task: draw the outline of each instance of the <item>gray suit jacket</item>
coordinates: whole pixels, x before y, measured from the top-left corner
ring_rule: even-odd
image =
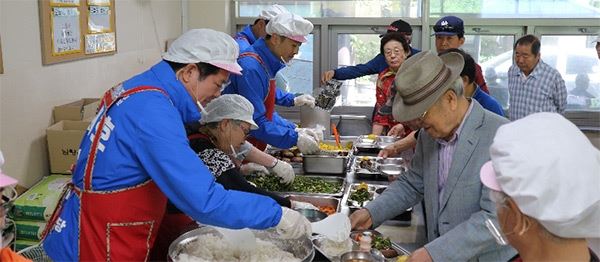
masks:
[[[424,198],[427,217],[427,231],[428,242],[425,247],[435,261],[466,261],[470,260],[491,261],[507,261],[517,253],[509,246],[499,246],[487,229],[484,222],[488,218],[496,219],[495,205],[489,198],[489,191],[480,181],[480,167],[490,159],[489,148],[498,127],[509,121],[483,108],[477,101],[471,100],[473,107],[464,124],[459,135],[441,202],[438,199],[438,156],[439,144],[425,132],[420,132],[415,153],[409,172],[390,185],[384,193],[366,206],[372,217],[374,226],[378,225],[420,202]]]

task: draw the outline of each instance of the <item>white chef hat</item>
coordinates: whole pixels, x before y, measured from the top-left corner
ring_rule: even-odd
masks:
[[[549,232],[564,238],[600,238],[600,151],[595,148],[584,134],[572,123],[561,115],[556,113],[536,113],[502,126],[498,130],[490,149],[491,160],[482,167],[480,176],[483,184],[494,190],[504,192],[514,200],[522,212],[540,222]]]
[[[245,97],[235,94],[224,94],[212,100],[206,105],[205,109],[207,113],[202,115],[200,122],[202,124],[217,122],[226,119],[239,120],[247,123],[251,125],[251,129],[254,130],[258,128],[257,124],[254,122],[253,117],[254,110],[253,106]]]
[[[289,12],[286,8],[282,6],[277,4],[274,4],[270,6],[263,9],[259,15],[259,18],[262,19],[267,20],[271,20],[278,15],[282,13],[289,13]]]
[[[235,74],[241,75],[242,68],[237,62],[239,51],[239,46],[232,37],[224,33],[210,29],[191,29],[180,36],[170,44],[167,52],[163,54],[163,59],[168,61],[187,64],[192,63],[197,63],[201,62],[210,64]]]
[[[273,34],[277,34],[291,39],[295,41],[303,43],[307,41],[306,37],[313,29],[313,24],[309,21],[305,19],[298,15],[293,14],[288,12],[289,13],[282,13],[273,18],[266,26],[266,31],[269,35]]]

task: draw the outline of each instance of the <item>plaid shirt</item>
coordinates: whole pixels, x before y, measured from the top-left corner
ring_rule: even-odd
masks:
[[[510,105],[510,109],[509,116],[512,121],[522,118],[530,114],[538,112],[554,112],[563,113],[566,105],[567,92],[565,84],[559,72],[547,64],[540,60],[527,78],[520,69],[514,63],[510,68],[508,72],[508,85],[510,97],[509,101]]]

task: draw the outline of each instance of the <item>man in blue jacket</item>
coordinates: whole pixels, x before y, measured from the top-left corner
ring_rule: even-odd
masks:
[[[360,64],[353,66],[349,66],[327,71],[323,73],[321,80],[322,84],[331,79],[344,80],[354,79],[360,77],[373,74],[378,74],[388,67],[384,57],[380,52],[375,57],[365,64]],[[408,23],[400,19],[390,24],[387,28],[386,33],[401,33],[409,44],[411,44],[412,36],[412,28]],[[421,51],[410,46],[410,52],[407,58]]]
[[[266,30],[266,26],[269,22],[272,19],[279,14],[289,12],[286,8],[280,5],[274,4],[262,10],[258,17],[252,25],[248,24],[239,32],[234,36],[235,41],[238,43],[240,52],[242,52],[256,42],[259,38],[263,38],[267,35]]]
[[[180,210],[201,223],[223,227],[264,229],[274,227],[285,237],[295,238],[310,232],[310,223],[297,212],[282,207],[269,197],[226,189],[216,182],[209,170],[189,146],[184,124],[201,120],[200,111],[207,102],[220,95],[221,89],[231,73],[240,74],[241,68],[237,63],[238,47],[234,40],[226,34],[208,29],[195,29],[187,32],[174,41],[161,61],[150,69],[112,88],[104,95],[97,115],[84,135],[73,175],[73,186],[62,203],[57,216],[47,224],[51,230],[43,241],[43,248],[51,259],[57,261],[146,261],[154,242],[168,199]]]
[[[289,148],[296,145],[304,153],[311,153],[318,150],[318,142],[321,137],[314,130],[297,128],[294,124],[278,115],[274,110],[275,104],[283,106],[300,106],[305,105],[314,107],[315,100],[311,95],[305,95],[296,96],[275,88],[275,76],[298,52],[300,45],[306,41],[306,37],[313,29],[312,23],[297,15],[290,13],[282,13],[270,21],[266,28],[267,34],[265,38],[257,40],[253,45],[240,55],[238,61],[244,71],[244,75],[234,75],[230,77],[231,83],[224,91],[224,93],[241,95],[248,99],[253,105],[255,110],[253,117],[259,128],[250,132],[250,140],[258,149],[264,149],[269,144],[279,148]]]

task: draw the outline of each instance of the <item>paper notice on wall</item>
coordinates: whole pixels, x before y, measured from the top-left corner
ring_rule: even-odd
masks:
[[[115,32],[110,33],[94,34],[87,34],[85,37],[85,53],[90,54],[107,52],[116,51],[115,36]]]
[[[108,32],[112,31],[111,28],[111,11],[109,6],[89,6],[88,29],[90,33],[95,33]]]
[[[50,5],[53,6],[79,6],[79,0],[50,0]]]
[[[57,55],[81,52],[80,24],[79,21],[80,11],[75,7],[54,7],[52,10],[52,35],[53,55]]]
[[[110,0],[88,0],[88,5],[102,5],[106,6],[110,5]]]

